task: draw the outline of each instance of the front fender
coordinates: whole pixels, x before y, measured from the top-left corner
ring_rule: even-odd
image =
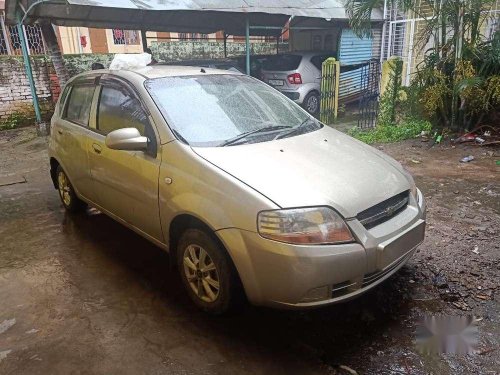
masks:
[[[278,208],[276,204],[248,185],[201,157],[188,146],[178,142],[172,142],[162,146],[162,162],[159,174],[159,205],[162,228],[166,239],[170,238],[169,233],[169,227],[175,217],[181,214],[186,214],[196,217],[207,225],[214,231],[226,228],[237,228],[249,231],[256,231],[257,213],[263,210]]]

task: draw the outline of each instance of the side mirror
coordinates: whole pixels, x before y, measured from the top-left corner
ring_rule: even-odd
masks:
[[[148,142],[148,138],[140,135],[139,131],[135,128],[122,128],[111,132],[106,136],[105,140],[105,144],[108,148],[118,150],[126,150],[143,151],[147,150]]]

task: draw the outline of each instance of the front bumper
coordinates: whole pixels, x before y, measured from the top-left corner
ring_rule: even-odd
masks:
[[[391,219],[367,231],[357,220],[349,220],[348,224],[357,239],[357,243],[334,245],[311,246],[286,244],[262,238],[258,233],[229,228],[217,232],[232,257],[239,274],[248,298],[253,304],[292,309],[312,308],[348,300],[360,295],[384,281],[404,265],[424,238],[425,226],[425,202],[419,191],[420,200],[413,199],[405,210]]]

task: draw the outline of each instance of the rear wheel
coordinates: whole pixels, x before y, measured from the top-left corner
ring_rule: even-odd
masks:
[[[71,184],[66,174],[60,165],[58,166],[56,171],[58,192],[62,203],[66,210],[71,212],[75,212],[83,210],[86,208],[86,204],[77,197]]]
[[[177,252],[177,262],[183,283],[191,299],[198,307],[207,312],[215,314],[221,314],[228,311],[235,303],[238,298],[238,279],[233,265],[226,252],[213,237],[214,236],[200,229],[188,229],[182,235],[178,243]]]
[[[320,97],[318,93],[314,92],[311,92],[305,96],[303,103],[303,106],[306,111],[313,115],[315,115],[319,112],[320,106]]]

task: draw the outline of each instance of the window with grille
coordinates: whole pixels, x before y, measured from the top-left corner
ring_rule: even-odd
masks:
[[[112,29],[113,41],[114,45],[139,45],[140,43],[140,39],[139,32],[136,30],[134,30]]]
[[[5,55],[9,53],[8,49],[7,48],[7,40],[5,40],[5,35],[6,35],[4,31],[3,26],[4,25],[0,24],[0,53],[1,55]]]
[[[19,52],[21,49],[21,41],[19,35],[17,26],[8,26],[10,39],[12,50],[14,51],[18,50]],[[14,53],[17,54],[19,53]]]
[[[21,44],[21,38],[20,40],[17,26],[6,26],[3,16],[0,16],[0,55],[12,54],[13,55],[22,55]],[[45,49],[41,29],[37,23],[33,25],[24,25],[23,29],[27,42],[27,46],[30,54],[36,55],[37,54],[45,54]]]

